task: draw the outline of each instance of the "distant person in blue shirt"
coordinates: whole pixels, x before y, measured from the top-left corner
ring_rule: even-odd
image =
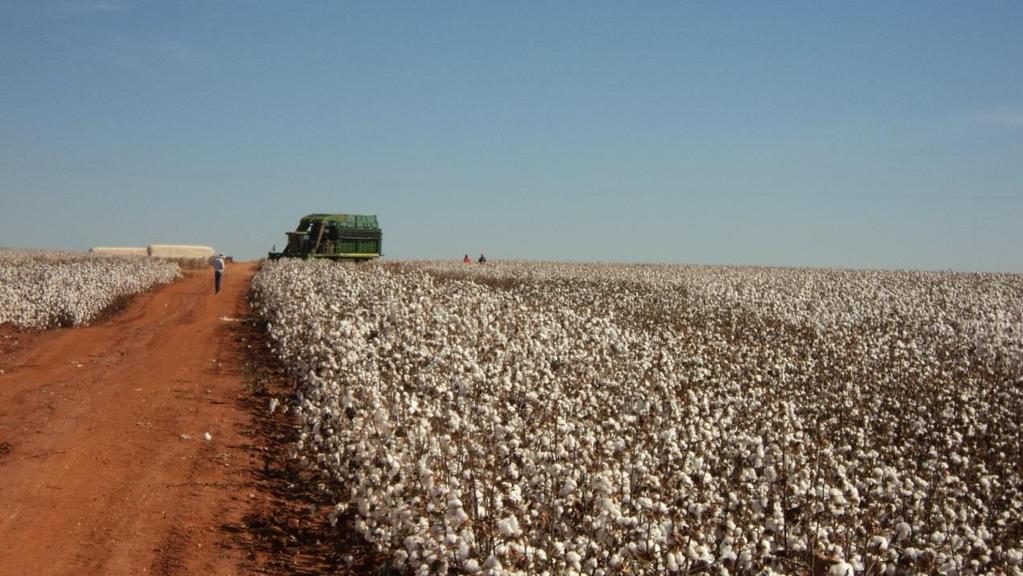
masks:
[[[485,264],[487,261],[484,255],[481,253],[479,258],[478,261],[479,264]]]
[[[214,257],[212,264],[215,274],[215,294],[219,294],[221,287],[221,283],[225,268],[225,263],[224,256],[222,253]]]

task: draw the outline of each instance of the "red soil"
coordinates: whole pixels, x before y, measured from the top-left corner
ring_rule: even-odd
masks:
[[[47,574],[203,574],[347,572],[340,558],[362,547],[339,536],[322,523],[310,522],[309,507],[329,504],[301,491],[293,470],[281,464],[291,429],[285,417],[267,415],[266,402],[271,394],[282,395],[280,375],[252,360],[265,356],[261,332],[250,318],[246,295],[256,264],[243,262],[228,269],[222,294],[212,294],[212,273],[200,272],[136,298],[114,317],[95,326],[28,334],[7,328],[0,331],[0,455],[0,575]]]

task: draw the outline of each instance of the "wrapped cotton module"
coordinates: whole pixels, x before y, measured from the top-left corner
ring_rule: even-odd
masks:
[[[107,255],[128,256],[147,256],[148,252],[147,248],[141,247],[94,247],[89,250],[90,253]]]
[[[211,247],[198,245],[175,245],[153,244],[148,247],[148,255],[152,257],[165,258],[198,259],[208,258],[214,256],[214,251]]]

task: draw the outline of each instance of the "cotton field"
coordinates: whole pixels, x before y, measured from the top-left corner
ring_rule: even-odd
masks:
[[[256,305],[268,324],[274,352],[300,381],[296,396],[283,402],[297,413],[301,427],[295,455],[335,497],[336,508],[320,511],[334,521],[344,516],[400,570],[419,573],[512,574],[942,574],[1023,573],[1023,277],[1010,275],[627,265],[500,263],[483,266],[442,263],[346,265],[317,262],[268,262],[254,280]]]
[[[58,326],[78,326],[86,323],[121,296],[143,291],[156,284],[169,282],[179,276],[178,266],[172,262],[133,257],[122,257],[91,255],[78,252],[50,252],[19,250],[0,250],[0,325],[8,323],[24,328],[48,328]]]

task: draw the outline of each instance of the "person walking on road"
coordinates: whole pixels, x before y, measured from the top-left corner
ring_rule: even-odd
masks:
[[[212,263],[215,275],[215,294],[219,294],[223,275],[225,270],[225,264],[224,255],[221,253],[214,258]]]

